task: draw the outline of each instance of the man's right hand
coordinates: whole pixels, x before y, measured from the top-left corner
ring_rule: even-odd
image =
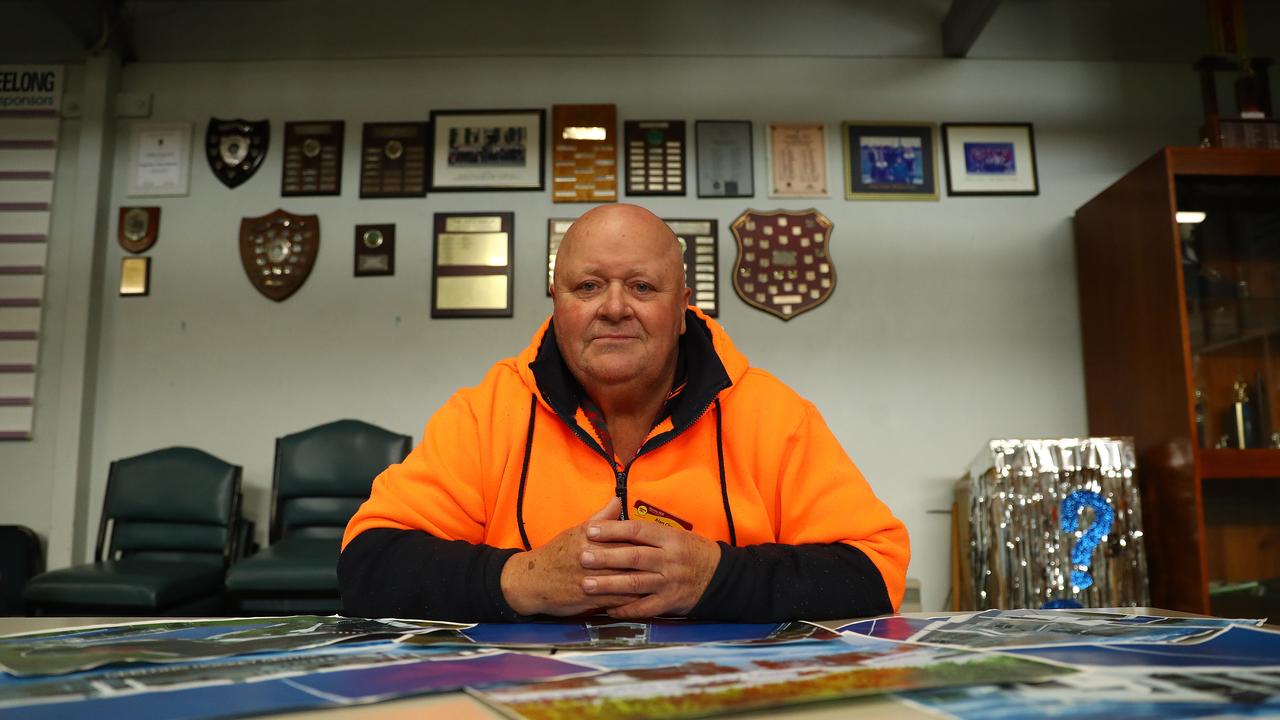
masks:
[[[608,504],[581,524],[566,529],[546,544],[532,550],[518,553],[508,559],[502,570],[500,585],[507,603],[520,615],[544,614],[558,616],[578,615],[590,611],[610,608],[636,601],[642,595],[587,595],[582,588],[582,580],[587,575],[599,576],[606,573],[599,570],[585,570],[580,559],[584,550],[616,546],[589,541],[586,536],[586,526],[595,521],[613,520],[619,517],[621,509],[620,499],[613,497]]]

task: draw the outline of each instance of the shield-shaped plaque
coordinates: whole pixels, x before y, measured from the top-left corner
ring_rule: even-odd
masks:
[[[279,209],[265,216],[242,219],[240,231],[240,253],[244,269],[254,287],[265,296],[276,301],[282,301],[292,295],[307,279],[315,262],[320,238],[318,215],[296,215]]]
[[[730,225],[739,249],[732,276],[735,291],[744,302],[785,321],[814,308],[828,299],[835,287],[836,275],[830,258],[828,242],[833,225],[829,219],[815,209],[800,211],[777,210],[770,212],[747,210]]]
[[[119,209],[117,238],[120,246],[128,252],[136,254],[144,252],[152,247],[157,240],[160,215],[160,207],[123,207]]]
[[[206,154],[211,168],[217,178],[229,188],[234,188],[246,181],[257,171],[267,152],[270,134],[270,125],[268,120],[252,122],[241,119],[227,120],[210,118],[206,134]]]

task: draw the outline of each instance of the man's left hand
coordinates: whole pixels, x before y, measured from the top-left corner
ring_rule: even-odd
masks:
[[[665,615],[687,615],[701,598],[719,562],[721,551],[718,544],[694,533],[653,522],[632,521],[594,521],[587,528],[587,539],[597,543],[619,543],[625,546],[582,552],[581,565],[587,570],[602,569],[613,570],[619,574],[589,575],[582,579],[582,590],[589,595],[644,595],[635,601],[609,609],[609,616],[620,618],[638,618]]]

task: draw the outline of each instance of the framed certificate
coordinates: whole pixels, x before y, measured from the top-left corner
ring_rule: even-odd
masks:
[[[769,197],[782,198],[816,198],[829,197],[825,133],[825,124],[789,124],[775,123],[768,126],[770,174]]]
[[[514,252],[513,234],[514,212],[494,213],[435,213],[431,318],[512,317]]]
[[[136,122],[131,125],[128,196],[140,197],[185,196],[189,193],[192,124],[188,123],[168,123]]]
[[[841,125],[845,176],[846,200],[904,199],[909,200],[938,200],[935,125],[927,123],[892,123],[846,122]]]
[[[695,138],[697,158],[697,197],[716,197],[737,198],[754,197],[753,170],[753,129],[751,121],[699,121],[695,125]]]
[[[1028,123],[994,123],[978,124],[944,123],[942,129],[949,195],[1038,195],[1038,178],[1032,125]]]
[[[544,190],[545,158],[543,143],[546,112],[542,109],[522,110],[488,110],[432,111],[430,115],[433,139],[431,190],[436,191]]]

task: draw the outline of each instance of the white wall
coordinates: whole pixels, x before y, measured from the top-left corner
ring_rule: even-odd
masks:
[[[420,60],[130,65],[123,72],[121,92],[153,94],[155,120],[196,123],[190,197],[154,200],[163,210],[149,298],[116,298],[121,251],[112,239],[107,249],[88,526],[92,539],[109,461],[170,444],[193,444],[245,467],[248,509],[264,533],[274,437],[332,419],[354,416],[419,437],[424,420],[460,385],[476,383],[490,362],[518,351],[551,308],[542,283],[547,218],[576,216],[588,206],[551,204],[550,193],[433,193],[425,199],[359,200],[357,165],[362,122],[426,119],[429,109],[546,107],[555,103],[616,102],[620,119],[750,119],[756,123],[756,198],[748,199],[655,198],[637,200],[664,217],[716,217],[721,226],[721,321],[747,355],[814,401],[879,493],[907,523],[913,538],[912,576],[923,579],[925,608],[940,607],[948,588],[949,519],[926,511],[949,507],[952,482],[989,437],[1079,435],[1086,431],[1070,218],[1073,210],[1164,144],[1193,144],[1199,111],[1195,80],[1184,66],[1063,62],[714,57],[451,57]],[[1041,193],[1038,197],[948,198],[935,202],[845,202],[838,127],[841,120],[1028,121],[1035,123]],[[839,286],[826,305],[786,323],[747,307],[727,284],[735,250],[727,225],[743,210],[814,207],[835,221],[832,250]],[[508,320],[431,320],[428,316],[432,212],[515,211],[515,318]],[[249,287],[238,258],[238,220],[280,208],[321,216],[322,248],[308,284],[283,304],[271,302]],[[790,120],[827,122],[832,197],[809,202],[765,198],[764,123]],[[279,196],[283,121],[342,118],[347,124],[342,197],[285,199]],[[272,149],[258,174],[233,192],[213,178],[199,150],[209,116],[272,120]],[[352,278],[352,226],[371,222],[396,222],[398,255],[394,278]],[[120,204],[153,204],[124,196],[128,122],[119,126],[112,216]]]

